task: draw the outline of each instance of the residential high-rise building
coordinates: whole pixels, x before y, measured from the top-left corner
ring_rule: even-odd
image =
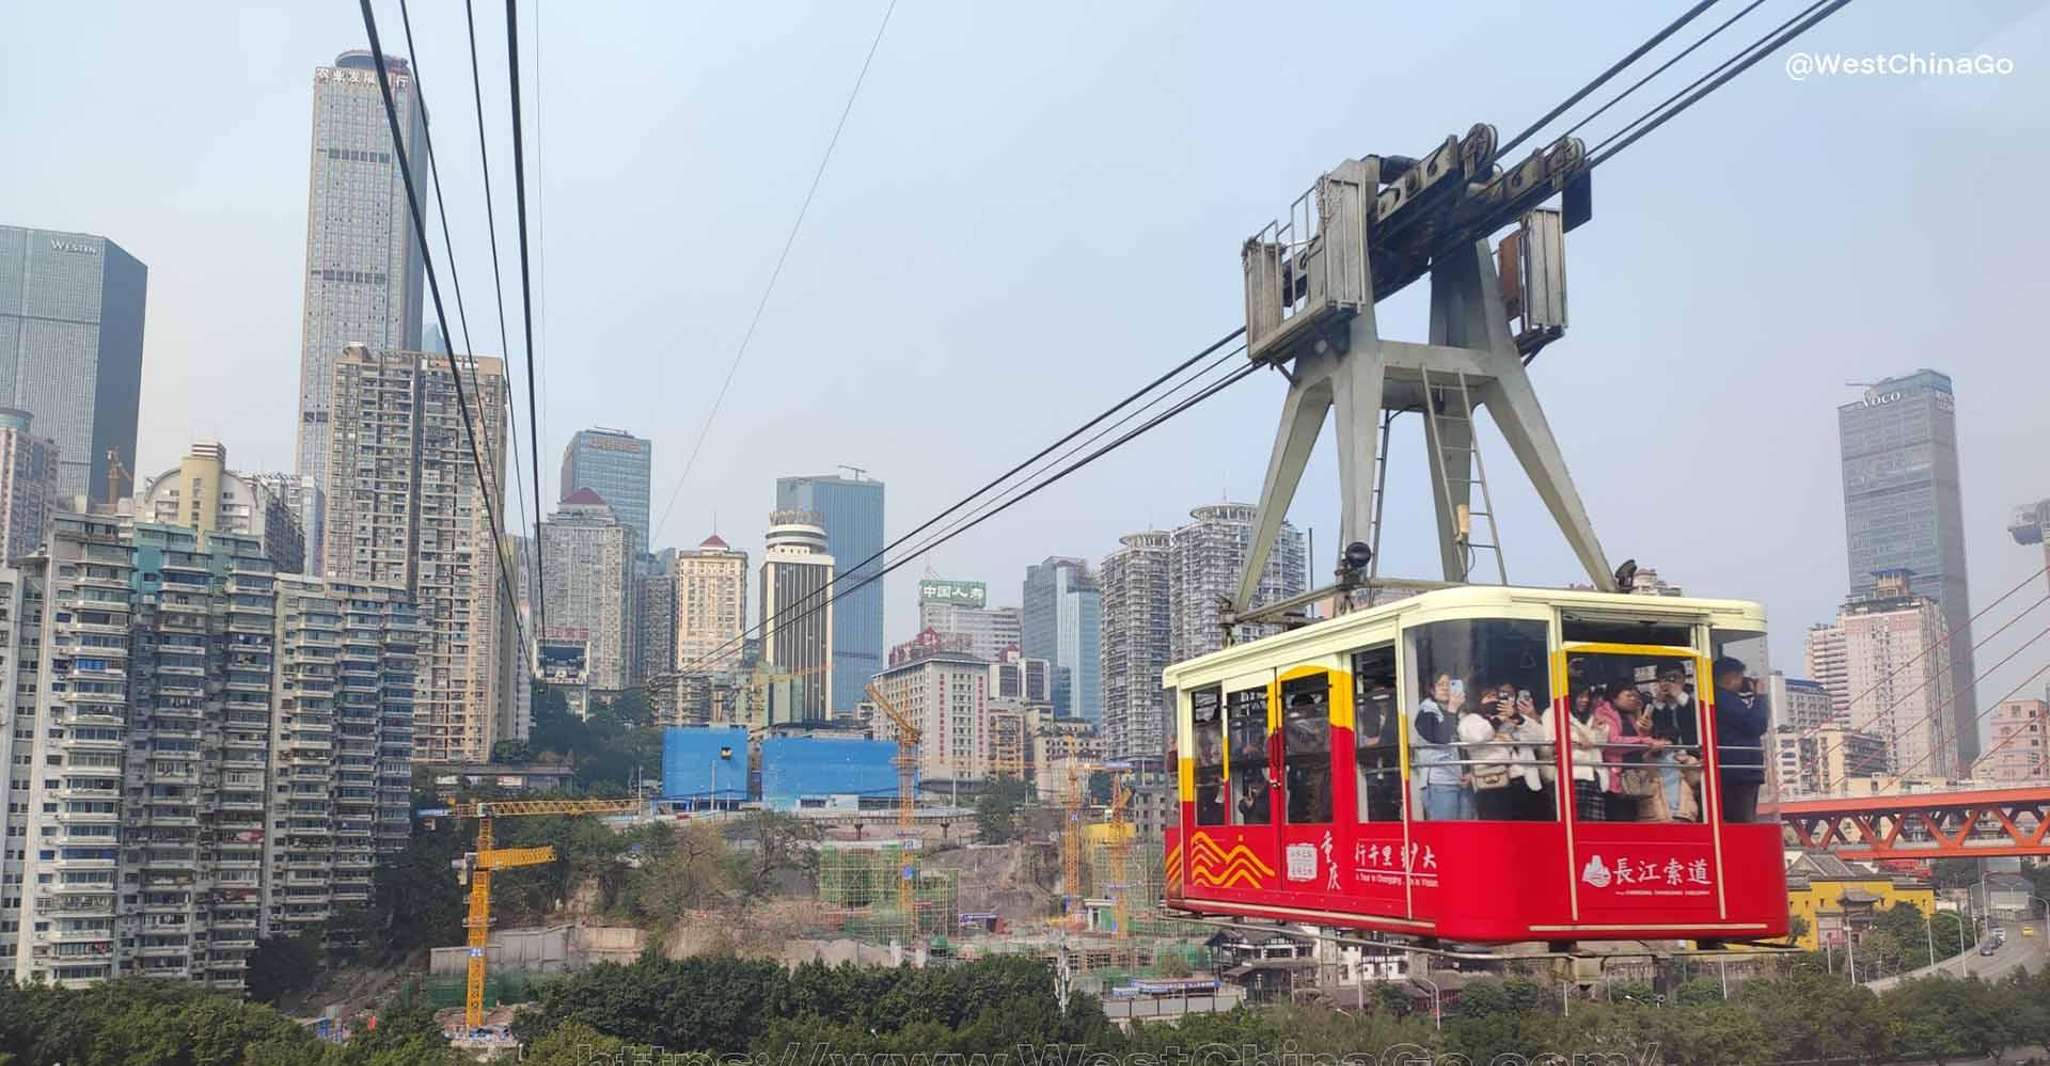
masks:
[[[425,630],[420,648],[414,743],[417,762],[485,761],[496,739],[523,736],[514,676],[525,656],[512,646],[512,605],[501,588],[501,551],[489,522],[491,510],[503,515],[505,382],[501,360],[479,356],[463,373],[467,403],[481,454],[500,463],[480,480],[475,470],[446,357],[349,345],[335,367],[334,410],[338,430],[331,439],[326,558],[328,577],[355,584],[395,585],[411,592]]]
[[[828,590],[834,578],[836,559],[827,549],[828,535],[817,512],[779,509],[771,514],[761,569],[761,633],[763,662],[774,673],[791,675],[791,721],[818,721],[835,717],[831,696],[840,662],[834,655],[835,627],[841,604],[833,602]]]
[[[974,655],[991,660],[997,659],[1005,649],[1018,647],[1022,641],[1022,613],[1017,607],[991,607],[987,605],[987,586],[981,582],[925,578],[919,583],[919,629],[933,631],[958,642]]]
[[[1980,751],[1972,647],[1954,396],[1948,375],[1924,369],[1871,385],[1859,400],[1838,407],[1851,596],[1873,593],[1881,573],[1911,571],[1916,592],[1938,603],[1945,623],[1937,637],[1948,635],[1950,686],[1956,698],[1947,711],[1958,757],[1968,766]]]
[[[1805,638],[1805,672],[1822,687],[1831,699],[1833,721],[1848,722],[1851,696],[1843,628],[1834,623],[1819,623],[1810,627]]]
[[[1955,720],[1948,712],[1952,699],[1949,651],[1941,640],[1947,623],[1941,608],[1930,598],[1913,593],[1906,573],[1884,573],[1872,592],[1846,601],[1832,625],[1840,634],[1818,637],[1811,631],[1811,647],[1841,642],[1847,707],[1842,726],[1878,737],[1887,745],[1889,774],[1940,779],[1962,773]]]
[[[1028,566],[1022,592],[1022,651],[1026,657],[1046,659],[1053,665],[1051,696],[1056,715],[1096,722],[1101,719],[1102,705],[1100,679],[1101,587],[1085,560],[1069,557],[1048,557],[1042,563]]]
[[[1192,522],[1174,530],[1171,536],[1172,600],[1171,658],[1175,661],[1188,660],[1224,647],[1220,604],[1235,593],[1250,547],[1257,506],[1220,502],[1192,509]],[[1285,521],[1263,571],[1252,605],[1260,606],[1307,592],[1305,537]],[[1278,623],[1244,626],[1241,633],[1249,640],[1281,631]]]
[[[636,552],[650,553],[650,478],[653,443],[619,429],[592,428],[577,431],[563,451],[559,491],[565,499],[581,488],[594,492],[612,509],[613,515],[636,536]]]
[[[921,738],[918,750],[919,778],[926,783],[980,780],[989,775],[988,696],[989,662],[964,652],[927,648],[885,668],[872,681],[883,697],[920,728]],[[877,715],[873,725],[877,739],[896,740],[898,727],[887,715]]]
[[[326,505],[325,489],[313,476],[292,473],[272,471],[247,475],[282,501],[296,522],[303,540],[303,563],[296,572],[318,577],[326,572],[325,561],[320,551],[324,541]]]
[[[1973,770],[1974,779],[2005,785],[2040,784],[2050,780],[2050,703],[2038,698],[2004,700],[1993,711],[1990,723],[1990,743]]]
[[[850,712],[865,699],[865,683],[884,666],[884,582],[882,577],[885,518],[885,483],[862,476],[850,467],[854,477],[820,476],[778,478],[776,504],[778,510],[799,509],[817,513],[828,538],[826,549],[846,571],[834,588],[834,662],[831,707],[836,712]]]
[[[551,629],[572,628],[587,633],[587,664],[590,688],[599,692],[615,692],[627,688],[634,663],[634,609],[636,536],[594,491],[581,487],[562,500],[556,513],[541,523],[541,552],[546,621]]]
[[[40,546],[51,515],[58,505],[56,445],[51,440],[32,434],[30,413],[17,409],[0,407],[0,565],[33,552]]]
[[[687,673],[738,671],[744,666],[748,569],[747,553],[733,549],[716,534],[707,537],[694,551],[678,552],[675,562],[675,669]]]
[[[1834,697],[1822,683],[1807,678],[1789,677],[1778,671],[1771,671],[1767,681],[1767,700],[1775,726],[1805,731],[1822,728],[1838,721]]]
[[[294,935],[332,918],[339,908],[368,906],[378,856],[400,850],[409,836],[414,687],[421,630],[410,597],[398,587],[358,585],[296,575],[278,576],[273,708],[270,725],[270,818],[263,835],[265,864],[260,932],[264,937]]]
[[[676,670],[676,626],[677,586],[675,572],[677,551],[667,548],[663,553],[643,556],[636,569],[634,604],[634,664],[631,680],[635,685]]]
[[[314,73],[296,471],[333,497],[337,490],[326,480],[331,456],[330,427],[348,425],[330,408],[335,366],[347,345],[361,344],[373,350],[421,350],[423,262],[371,52],[357,50],[342,53],[331,67],[318,67]],[[424,190],[429,164],[423,143],[426,120],[407,60],[387,55],[385,66],[402,128],[403,148],[416,179]]]
[[[410,827],[411,670],[406,612],[395,590],[352,590],[348,599],[380,601],[372,619],[327,630],[279,578],[256,537],[99,515],[58,514],[46,550],[0,573],[0,600],[8,622],[0,680],[17,724],[0,742],[6,765],[6,878],[0,882],[0,968],[16,978],[78,985],[122,975],[177,977],[238,989],[259,934],[304,927],[337,904],[367,901],[375,855],[402,847]]]
[[[135,494],[134,514],[140,519],[181,526],[208,533],[225,532],[256,536],[279,573],[301,573],[304,566],[304,534],[292,507],[262,478],[227,470],[227,448],[218,442],[195,442],[179,466],[144,482]]]
[[[1122,536],[1120,548],[1106,556],[1101,565],[1101,673],[1103,693],[1102,735],[1108,757],[1119,760],[1148,759],[1158,761],[1165,758],[1168,703],[1161,673],[1172,661],[1172,535],[1163,531],[1145,531]]]
[[[111,450],[130,471],[134,470],[148,268],[107,237],[0,225],[0,405],[30,412],[37,433],[55,443],[58,463],[57,492],[67,505],[77,496],[108,503],[107,457]]]
[[[1848,795],[1854,780],[1873,781],[1887,773],[1887,743],[1872,734],[1831,724],[1816,730],[1799,730],[1777,725],[1770,735],[1776,786],[1783,797]]]

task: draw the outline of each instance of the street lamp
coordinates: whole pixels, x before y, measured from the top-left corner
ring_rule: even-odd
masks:
[[[1423,983],[1431,993],[1434,1024],[1435,1028],[1442,1030],[1442,1017],[1440,987],[1436,982],[1429,978],[1415,972],[1412,962],[1410,976],[1412,980]]]

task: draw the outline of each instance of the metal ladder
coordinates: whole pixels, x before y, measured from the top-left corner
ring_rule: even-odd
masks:
[[[1378,443],[1376,448],[1370,509],[1369,545],[1371,549],[1368,577],[1370,581],[1378,575],[1381,559],[1381,537],[1386,501],[1385,488],[1392,423],[1402,411],[1390,409],[1382,412]]]
[[[1509,584],[1481,456],[1477,444],[1472,415],[1474,409],[1463,371],[1455,371],[1452,384],[1434,387],[1428,368],[1420,368],[1425,396],[1424,413],[1430,424],[1430,436],[1435,443],[1431,456],[1438,501],[1447,512],[1454,512],[1457,543],[1462,555],[1462,580],[1471,580],[1478,552],[1493,552],[1500,585]],[[1449,423],[1465,423],[1464,444],[1448,444],[1443,429]],[[1473,540],[1475,518],[1485,520],[1487,540]],[[1458,485],[1467,488],[1468,502],[1455,506],[1453,492]],[[1481,510],[1472,510],[1471,492],[1474,486],[1479,487]],[[1444,410],[1455,401],[1457,414]]]

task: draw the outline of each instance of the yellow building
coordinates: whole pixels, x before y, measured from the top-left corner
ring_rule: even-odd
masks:
[[[1877,911],[1904,903],[1918,909],[1926,918],[1935,911],[1935,892],[1928,882],[1895,876],[1863,864],[1847,862],[1828,852],[1802,852],[1792,859],[1786,870],[1791,916],[1799,920],[1800,931],[1795,943],[1808,950],[1820,950],[1824,944],[1842,945],[1848,939],[1861,939]]]

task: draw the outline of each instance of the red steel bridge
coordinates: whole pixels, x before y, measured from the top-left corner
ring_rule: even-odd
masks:
[[[2050,783],[2012,788],[1905,793],[1879,796],[1810,798],[1780,802],[1777,809],[1792,845],[1810,849],[1827,849],[1848,860],[1928,860],[1939,858],[2007,856],[2050,856]]]

